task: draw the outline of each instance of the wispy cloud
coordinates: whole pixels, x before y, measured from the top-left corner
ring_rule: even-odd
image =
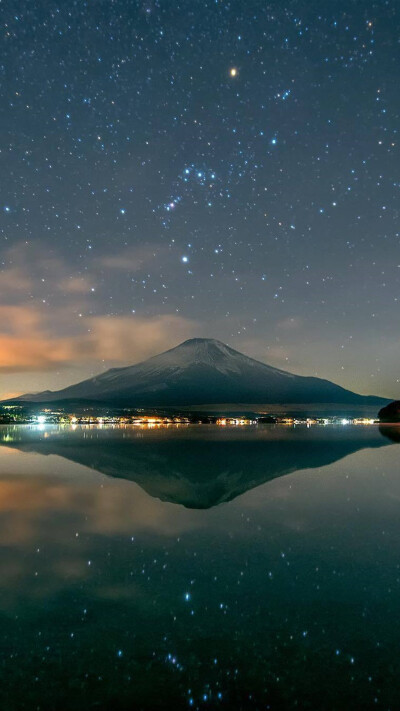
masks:
[[[109,360],[117,360],[121,362],[134,362],[176,345],[177,343],[197,334],[200,327],[196,322],[174,314],[167,314],[150,318],[134,316],[120,317],[107,317],[103,316],[90,319],[91,332],[88,340],[93,357]]]
[[[39,244],[20,243],[4,253],[0,269],[0,374],[8,376],[0,378],[0,397],[5,398],[7,394],[46,387],[60,387],[110,366],[134,363],[175,345],[180,341],[199,333],[199,324],[174,312],[169,312],[163,303],[163,314],[107,313],[107,305],[115,307],[108,295],[108,278],[117,270],[127,272],[148,268],[155,255],[159,257],[163,247],[149,245],[100,258],[91,255],[91,261],[86,261],[80,270],[56,253],[46,250]]]
[[[91,289],[95,288],[95,279],[90,277],[84,276],[68,276],[70,277],[62,278],[58,283],[58,287],[60,291],[69,294],[85,294],[90,293]]]
[[[165,247],[157,244],[150,244],[127,248],[117,254],[110,254],[98,260],[99,265],[108,269],[126,271],[136,272],[152,263],[157,258],[166,254],[167,250]]]
[[[91,362],[129,363],[138,361],[172,346],[197,332],[198,327],[196,323],[174,314],[146,318],[135,315],[120,317],[100,316],[83,318],[80,322],[80,331],[67,336],[61,336],[51,330],[51,320],[65,321],[66,315],[64,310],[49,315],[39,308],[24,306],[0,307],[0,372],[7,373],[46,371]]]
[[[32,287],[32,280],[24,270],[19,267],[10,267],[0,271],[0,298],[2,302],[10,297],[10,295],[14,296],[17,294],[22,294],[26,297],[27,291]]]

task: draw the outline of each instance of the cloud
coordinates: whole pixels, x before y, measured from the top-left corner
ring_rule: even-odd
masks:
[[[277,323],[277,328],[284,330],[296,330],[300,329],[304,327],[304,323],[302,319],[297,317],[289,317]]]
[[[53,337],[47,332],[45,318],[38,308],[25,306],[14,306],[10,307],[0,307],[0,372],[6,372],[10,373],[28,371],[47,370],[57,368],[60,363],[72,359],[74,354],[73,342],[67,338]]]
[[[126,249],[118,254],[106,256],[98,260],[100,266],[109,269],[136,272],[150,264],[157,256],[158,260],[162,255],[166,254],[166,248],[155,244],[151,245],[143,245],[138,247]]]
[[[141,360],[173,346],[179,342],[197,333],[198,327],[196,323],[185,318],[174,314],[155,316],[148,318],[135,315],[116,317],[107,316],[89,317],[80,319],[80,329],[68,336],[56,334],[54,328],[68,322],[68,313],[64,308],[48,313],[40,308],[31,306],[0,307],[0,372],[9,373],[45,371],[91,363],[97,363],[98,369],[106,360],[112,364],[127,364]]]
[[[145,245],[101,258],[94,258],[81,272],[65,259],[61,259],[55,251],[46,249],[41,244],[20,242],[4,254],[4,267],[0,274],[0,373],[43,373],[69,369],[98,371],[109,365],[129,364],[148,357],[170,347],[198,332],[197,324],[175,313],[148,316],[132,314],[108,316],[104,311],[108,305],[104,296],[117,279],[114,270],[137,271],[167,250],[163,245]],[[2,382],[5,391],[14,391],[23,387],[21,378],[19,382]]]
[[[106,360],[117,360],[123,362],[130,362],[148,357],[176,345],[181,341],[196,334],[199,326],[193,321],[173,314],[146,318],[136,316],[128,317],[97,317],[90,320],[92,331],[89,340],[94,354]]]
[[[30,331],[35,328],[38,328],[42,318],[41,314],[36,308],[16,305],[14,306],[0,306],[0,336],[4,334],[18,333],[22,334],[26,331]]]
[[[23,242],[16,245],[6,251],[3,261],[4,266],[0,273],[0,293],[1,303],[26,303],[27,291],[31,299],[42,299],[51,295],[53,301],[56,297],[60,302],[60,294],[81,295],[90,292],[96,281],[94,272],[89,275],[85,269],[83,273],[67,260],[44,248],[40,244]]]
[[[58,284],[60,291],[71,294],[85,294],[89,293],[92,288],[94,288],[95,281],[87,277],[79,276],[80,277],[73,276],[69,276],[69,277],[62,279]]]
[[[19,267],[12,267],[0,272],[0,297],[3,302],[10,295],[14,295],[17,293],[23,293],[25,296],[27,291],[31,288],[32,282],[29,276]]]

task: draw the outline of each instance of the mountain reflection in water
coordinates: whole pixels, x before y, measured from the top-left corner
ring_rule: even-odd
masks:
[[[221,428],[203,425],[179,428],[139,429],[131,426],[110,428],[92,427],[4,427],[0,433],[0,444],[20,451],[59,456],[98,471],[109,476],[121,478],[135,482],[152,497],[194,509],[206,509],[231,500],[249,490],[274,479],[303,469],[322,467],[366,447],[375,448],[389,444],[375,428],[319,427],[308,428],[302,427],[288,429],[281,426],[260,426],[256,428]],[[389,431],[382,427],[382,433],[390,437]]]
[[[393,442],[400,443],[400,423],[397,425],[383,425],[379,426],[379,430],[382,435],[387,438]]]
[[[189,711],[242,711],[310,709],[317,711],[384,711],[400,708],[398,645],[400,637],[400,477],[396,428],[356,427],[285,428],[271,426],[237,429],[198,426],[177,429],[93,428],[1,426],[0,437],[0,710],[88,711]]]

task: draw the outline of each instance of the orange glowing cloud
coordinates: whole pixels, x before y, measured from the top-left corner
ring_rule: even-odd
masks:
[[[26,292],[31,288],[32,283],[30,277],[19,267],[8,268],[6,271],[0,271],[0,298],[3,300],[5,296],[18,293],[22,293],[26,296]]]
[[[194,322],[182,317],[173,314],[146,318],[136,316],[128,317],[98,317],[90,319],[91,334],[88,340],[93,350],[93,354],[106,360],[116,360],[122,362],[133,362],[143,359],[174,346],[179,342],[194,335],[198,332],[198,325]]]
[[[92,260],[90,270],[77,271],[64,259],[60,259],[54,251],[48,252],[39,245],[25,242],[11,248],[5,255],[4,267],[0,274],[0,373],[11,376],[0,380],[0,398],[6,399],[6,394],[31,389],[30,382],[38,382],[41,390],[42,374],[52,371],[54,384],[55,372],[63,370],[62,377],[73,383],[80,379],[81,373],[95,373],[114,365],[129,365],[175,345],[180,341],[200,333],[196,323],[175,313],[145,317],[134,314],[111,316],[102,313],[96,286],[105,284],[109,276],[114,284],[118,269],[124,279],[124,272],[138,271],[166,252],[165,246],[148,244]],[[26,387],[22,373],[29,374]],[[64,380],[59,387],[66,385]]]
[[[111,363],[132,363],[175,345],[179,341],[196,334],[197,328],[195,323],[174,314],[146,318],[135,316],[113,317],[103,316],[80,319],[80,330],[68,336],[57,335],[52,326],[65,322],[66,317],[65,310],[60,309],[49,319],[47,314],[38,308],[23,306],[14,307],[0,307],[0,372],[10,373],[55,370],[68,366],[91,362],[103,363],[107,360]]]

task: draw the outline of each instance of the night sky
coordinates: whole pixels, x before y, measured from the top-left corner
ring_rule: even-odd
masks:
[[[112,366],[131,364],[196,335],[217,338],[255,358],[294,372],[322,376],[362,393],[400,397],[399,330],[400,269],[399,50],[400,7],[396,0],[373,2],[335,0],[278,2],[206,0],[167,1],[103,0],[82,1],[24,0],[1,3],[0,108],[1,123],[0,304],[0,396],[46,388],[57,389]]]

